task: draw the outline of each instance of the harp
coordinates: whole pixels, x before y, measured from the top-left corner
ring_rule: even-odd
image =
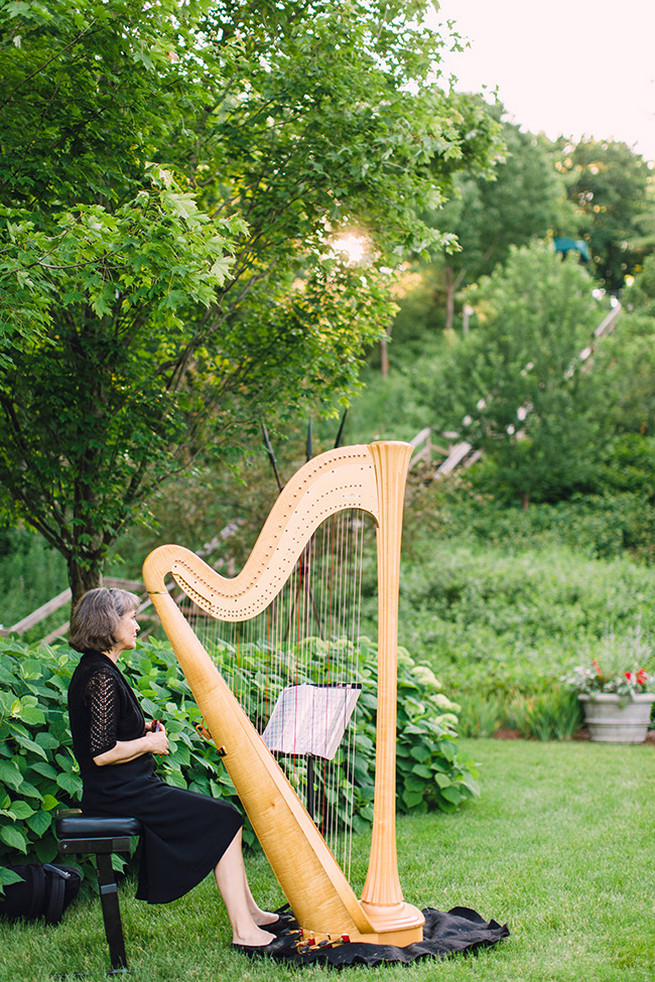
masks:
[[[423,914],[404,901],[397,869],[395,810],[396,676],[400,547],[405,484],[412,446],[397,442],[380,442],[329,451],[309,461],[291,479],[280,494],[241,573],[231,578],[223,577],[184,547],[169,545],[158,547],[147,557],[143,570],[144,582],[220,754],[275,875],[305,934],[405,946],[422,938]],[[359,509],[372,515],[376,526],[378,589],[378,671],[375,793],[372,836],[368,870],[362,894],[358,899],[316,825],[168,590],[165,580],[170,574],[186,596],[213,618],[235,622],[255,617],[274,600],[316,529],[330,516],[347,509]]]

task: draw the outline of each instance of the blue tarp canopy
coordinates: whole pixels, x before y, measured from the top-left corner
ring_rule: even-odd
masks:
[[[560,252],[565,254],[571,251],[578,251],[583,259],[587,262],[591,260],[588,244],[583,240],[575,240],[565,237],[556,237],[554,241],[556,252]]]

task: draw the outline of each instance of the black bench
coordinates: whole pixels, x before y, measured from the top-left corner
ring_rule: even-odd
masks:
[[[132,837],[142,833],[142,824],[137,818],[108,818],[86,815],[79,811],[61,812],[55,822],[59,853],[65,856],[87,854],[96,855],[98,879],[105,931],[110,953],[111,974],[127,971],[127,963],[116,881],[112,865],[112,853],[129,853]]]

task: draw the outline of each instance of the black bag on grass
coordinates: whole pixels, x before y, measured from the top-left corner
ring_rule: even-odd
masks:
[[[4,895],[0,895],[0,917],[14,920],[21,918],[31,920],[45,917],[47,924],[58,924],[62,917],[63,912],[75,898],[80,890],[81,874],[76,867],[34,863],[21,865],[9,865],[4,867],[22,878],[21,881],[4,886]]]

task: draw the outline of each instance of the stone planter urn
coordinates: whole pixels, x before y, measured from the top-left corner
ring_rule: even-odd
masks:
[[[638,694],[631,698],[610,693],[596,693],[592,695],[580,694],[579,699],[583,706],[591,740],[599,742],[639,744],[645,741],[651,714],[651,707],[655,699],[655,693]]]

